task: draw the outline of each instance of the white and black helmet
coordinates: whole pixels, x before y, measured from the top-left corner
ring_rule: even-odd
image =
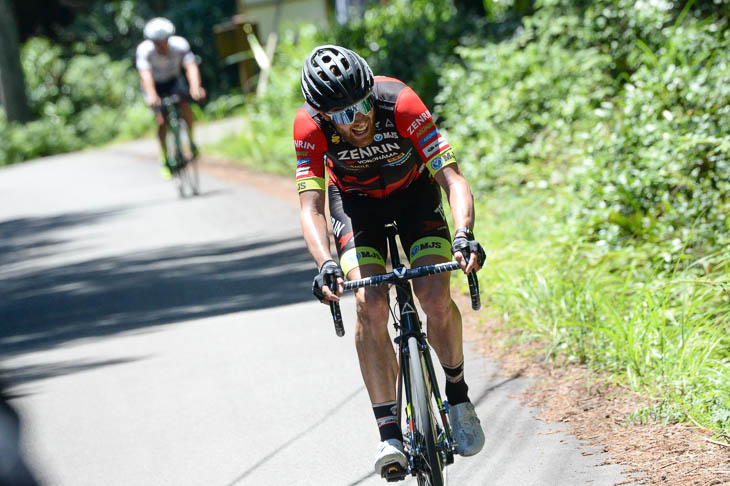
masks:
[[[172,22],[166,18],[160,17],[149,20],[144,27],[144,38],[157,42],[166,40],[175,33],[175,28]]]
[[[374,83],[373,74],[366,61],[354,51],[336,45],[323,45],[315,48],[307,58],[302,69],[301,88],[306,101],[316,109],[322,112],[330,112],[350,106],[360,101],[368,95]]]

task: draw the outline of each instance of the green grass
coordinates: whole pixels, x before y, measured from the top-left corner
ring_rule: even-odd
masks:
[[[721,253],[709,255],[667,275],[651,270],[650,255],[637,248],[615,251],[594,243],[583,242],[560,223],[562,206],[569,204],[570,198],[548,191],[527,197],[503,189],[479,200],[477,235],[489,252],[487,264],[481,274],[485,302],[510,325],[523,329],[523,339],[540,339],[544,344],[546,357],[586,365],[612,374],[615,379],[654,399],[656,406],[637,412],[637,417],[663,421],[691,419],[711,429],[726,440],[730,438],[730,257]]]
[[[284,141],[276,132],[252,128],[242,133],[228,136],[215,143],[206,146],[206,152],[213,155],[217,155],[232,159],[244,166],[255,170],[294,177],[294,169],[296,162],[292,141],[288,140]]]

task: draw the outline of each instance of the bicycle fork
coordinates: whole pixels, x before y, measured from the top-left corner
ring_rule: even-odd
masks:
[[[437,446],[444,456],[444,465],[454,463],[454,443],[448,415],[448,403],[442,399],[438,386],[432,382],[435,376],[435,371],[430,354],[430,349],[426,341],[426,335],[421,333],[417,341],[426,366],[429,390],[437,405],[441,421],[439,428],[438,442]],[[409,363],[408,345],[406,341],[400,348],[399,368],[403,371],[399,374],[398,393],[399,404],[402,396],[400,379],[402,375],[406,393],[406,418],[411,441],[412,450],[416,449],[413,424],[413,413],[411,408],[412,400],[410,388]],[[406,337],[402,335],[397,337],[397,341]]]

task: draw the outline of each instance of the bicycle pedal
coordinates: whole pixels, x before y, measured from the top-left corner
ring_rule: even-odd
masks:
[[[403,480],[407,475],[407,471],[399,464],[393,464],[385,465],[381,471],[381,477],[386,479],[387,482],[395,482]]]

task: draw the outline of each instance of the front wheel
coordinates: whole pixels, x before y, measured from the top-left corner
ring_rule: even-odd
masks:
[[[425,467],[417,475],[419,486],[444,486],[442,457],[437,450],[437,429],[431,405],[431,394],[430,385],[426,380],[426,368],[424,359],[419,349],[418,340],[414,337],[408,338],[409,366],[412,405],[413,405],[415,443],[416,443]]]
[[[181,197],[186,197],[200,194],[200,186],[197,157],[195,159],[192,149],[192,142],[189,136],[189,131],[186,123],[184,119],[177,120],[177,127],[173,129],[173,139],[176,168],[174,172],[178,192]]]

